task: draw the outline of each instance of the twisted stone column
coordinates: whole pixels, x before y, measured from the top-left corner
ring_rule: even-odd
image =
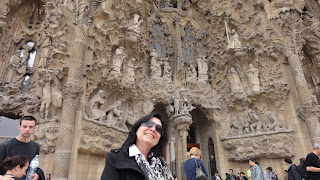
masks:
[[[176,146],[176,161],[177,177],[181,180],[182,174],[183,172],[182,167],[183,169],[183,164],[187,158],[186,153],[187,155],[187,137],[189,128],[192,123],[192,118],[190,114],[184,114],[180,115],[176,115],[172,117],[175,123],[176,132],[175,135],[177,148]]]
[[[298,56],[294,54],[291,54],[288,59],[293,75],[293,76],[297,90],[301,104],[305,104],[311,102],[311,97],[308,89],[308,85],[306,80],[300,60]]]
[[[68,75],[67,84],[64,90],[64,99],[62,109],[62,117],[61,117],[56,149],[55,154],[53,169],[53,179],[64,180],[68,179],[69,168],[70,164],[70,160],[72,152],[72,147],[74,140],[73,138],[76,119],[76,115],[78,110],[79,101],[82,93],[83,93],[83,89],[81,85],[82,67],[84,55],[86,47],[87,31],[87,26],[75,26],[75,39],[72,50],[70,66]]]
[[[298,108],[298,116],[302,119],[306,121],[308,129],[312,143],[315,148],[316,144],[318,147],[320,144],[320,126],[319,122],[320,112],[320,105],[317,105],[313,103],[307,103],[309,104],[302,105],[302,106]]]

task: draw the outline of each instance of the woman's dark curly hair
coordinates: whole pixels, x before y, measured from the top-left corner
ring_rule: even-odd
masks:
[[[143,123],[149,121],[150,119],[154,117],[158,118],[161,122],[162,123],[163,133],[160,138],[158,144],[151,149],[149,153],[150,155],[151,151],[153,153],[153,157],[162,157],[163,155],[164,150],[167,144],[168,139],[167,126],[167,125],[162,115],[158,113],[153,113],[142,117],[135,123],[130,131],[128,136],[121,148],[124,152],[128,152],[128,150],[131,145],[136,143],[137,138],[136,133],[142,122]]]
[[[3,169],[7,171],[7,170],[11,170],[15,168],[18,165],[20,165],[20,168],[25,167],[23,166],[27,166],[26,165],[29,160],[29,158],[25,156],[21,155],[16,155],[12,157],[9,157],[5,158],[2,162],[1,160],[0,167],[1,165]]]

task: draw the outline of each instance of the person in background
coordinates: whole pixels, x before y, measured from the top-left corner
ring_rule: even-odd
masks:
[[[153,113],[142,117],[132,127],[126,140],[120,149],[114,149],[106,155],[105,166],[100,180],[139,180],[143,179],[154,180],[174,180],[174,178],[163,158],[163,153],[168,141],[167,126],[166,122],[161,114]]]
[[[274,179],[274,174],[273,176],[272,169],[273,171],[272,167],[267,167],[263,174],[263,180],[270,180]]]
[[[23,155],[28,157],[29,159],[29,164],[31,161],[35,156],[35,155],[39,155],[40,148],[38,143],[35,142],[31,140],[30,136],[34,133],[36,126],[36,119],[32,116],[24,116],[20,118],[20,123],[19,128],[20,134],[16,137],[12,139],[1,144],[0,145],[0,161],[4,160],[7,157],[11,157],[17,155]],[[35,180],[45,180],[45,176],[43,170],[42,172],[41,168],[37,168],[36,173],[30,176]],[[0,165],[0,174],[4,173]],[[25,180],[25,177],[21,178]]]
[[[258,162],[253,158],[249,158],[249,164],[252,168],[251,176],[251,180],[263,180],[262,172],[261,167],[260,167]]]
[[[306,158],[303,157],[299,159],[300,162],[298,166],[297,167],[297,171],[300,175],[302,179],[302,180],[306,180],[308,179],[307,175],[306,164],[305,165]]]
[[[221,176],[220,176],[218,171],[216,171],[215,174],[215,180],[222,180]]]
[[[6,173],[2,176],[4,177],[11,178],[15,180],[21,180],[22,177],[26,175],[26,171],[29,165],[29,158],[25,156],[21,155],[14,155],[16,156],[8,157],[0,162],[0,164],[5,171],[6,169]]]
[[[252,167],[250,165],[250,169],[247,170],[247,174],[248,180],[251,180],[251,175]]]
[[[46,177],[46,180],[51,180],[51,174],[49,172]]]
[[[207,177],[208,177],[208,174],[203,163],[200,158],[201,158],[201,150],[196,147],[192,147],[188,153],[187,152],[187,156],[190,157],[185,161],[184,165],[184,169],[187,179],[188,180],[195,180],[196,175],[196,171],[197,167],[198,166],[200,165],[202,170]],[[197,164],[198,162],[198,165]]]
[[[243,180],[248,180],[248,179],[245,174],[244,172],[240,172],[240,179]]]
[[[320,148],[318,144],[316,144],[313,149],[315,149],[312,152],[307,155],[305,163],[307,172],[307,175],[309,179],[319,180],[320,178],[320,159],[319,161],[320,153]]]
[[[301,180],[301,177],[297,171],[297,168],[295,164],[292,164],[292,160],[289,158],[285,158],[285,161],[288,167],[288,180]]]
[[[236,180],[236,175],[233,174],[233,169],[229,169],[229,173],[225,175],[227,176],[226,179],[227,180]]]

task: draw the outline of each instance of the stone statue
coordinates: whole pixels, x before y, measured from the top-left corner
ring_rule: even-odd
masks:
[[[154,78],[159,78],[161,75],[161,66],[159,62],[157,62],[157,53],[155,49],[152,49],[150,53],[151,59],[150,63],[151,77]]]
[[[231,87],[232,94],[239,99],[242,99],[246,97],[246,95],[243,87],[239,76],[235,69],[233,68],[235,67],[231,67],[231,69],[230,69],[228,77]]]
[[[248,115],[251,120],[250,123],[250,128],[252,133],[256,133],[255,132],[257,133],[262,132],[263,128],[262,130],[262,122],[257,114],[254,110],[250,109],[248,109]]]
[[[186,83],[190,84],[191,83],[195,84],[197,79],[197,73],[195,69],[191,64],[190,67],[187,68],[186,73]]]
[[[232,117],[232,123],[230,127],[230,136],[234,136],[243,135],[243,126],[239,120],[235,117]]]
[[[9,61],[9,65],[8,69],[7,78],[6,82],[10,83],[13,78],[18,75],[27,71],[25,69],[24,71],[24,66],[22,60],[23,62],[23,58],[20,57],[21,52],[19,51],[21,50],[17,50],[14,55],[12,55]]]
[[[121,120],[121,116],[122,112],[120,109],[121,103],[122,102],[118,101],[116,103],[110,106],[105,110],[108,114],[107,117],[106,122],[117,125],[118,126]]]
[[[60,82],[56,75],[50,70],[44,69],[46,70],[39,71],[39,75],[45,75],[45,80],[46,82],[42,90],[43,95],[42,96],[42,101],[40,107],[40,117],[44,119],[49,119],[49,115],[51,115],[51,119],[57,119],[56,115],[58,108],[62,107],[62,99],[63,99]]]
[[[259,79],[258,74],[259,73],[257,68],[256,68],[251,64],[249,64],[249,70],[248,68],[247,73],[251,89],[251,93],[254,94],[258,94],[260,91],[260,83]]]
[[[171,67],[168,61],[164,61],[164,70],[163,75],[164,79],[168,80],[171,79]]]
[[[180,100],[181,102],[180,97],[181,99],[179,91],[177,91],[172,95],[174,110],[174,115],[176,115],[180,114]]]
[[[233,29],[231,31],[229,43],[227,49],[240,49],[242,46],[239,35],[236,31],[237,30]]]
[[[44,68],[47,66],[48,60],[50,58],[51,44],[51,38],[49,37],[45,37],[45,38],[41,45],[42,50],[40,56],[39,64],[38,67],[41,68],[41,67]],[[45,34],[44,36],[46,36]]]
[[[268,111],[267,110],[266,115],[271,123],[270,125],[269,123],[269,127],[271,131],[275,131],[284,130],[284,129],[281,124],[280,120],[270,111]]]
[[[126,65],[125,76],[125,82],[129,84],[134,84],[135,78],[135,66],[136,68],[135,64],[136,60],[135,58],[131,58],[127,63]]]
[[[140,37],[141,32],[139,26],[143,20],[141,20],[139,21],[140,16],[138,14],[134,14],[134,16],[132,20],[132,24],[127,28],[126,36],[126,40],[127,40],[131,42],[138,42]]]
[[[91,119],[95,120],[102,121],[106,119],[106,112],[105,110],[101,110],[101,105],[103,105],[105,103],[103,98],[104,96],[104,92],[103,90],[99,90],[91,99],[88,104],[89,108],[88,117]]]
[[[120,47],[116,49],[113,59],[113,70],[111,70],[115,73],[120,74],[122,65],[124,60],[126,57],[127,56],[124,51],[124,47],[122,46],[120,46]]]
[[[208,70],[208,66],[207,61],[205,57],[206,56],[200,56],[197,58],[198,70],[199,76],[199,80],[208,80],[208,74],[207,76]]]
[[[141,20],[139,21],[140,16],[138,14],[134,14],[134,16],[132,20],[133,21],[132,25],[128,27],[128,30],[130,30],[138,34],[140,34],[141,31],[140,30],[139,26],[142,22],[144,20]]]
[[[180,114],[190,114],[190,112],[194,109],[196,108],[193,106],[192,105],[187,99],[183,99],[182,104],[180,109],[180,111],[181,109]]]

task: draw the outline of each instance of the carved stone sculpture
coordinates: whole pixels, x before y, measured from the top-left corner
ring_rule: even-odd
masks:
[[[12,55],[9,61],[8,73],[7,74],[7,82],[10,83],[15,76],[19,75],[26,72],[24,62],[22,62],[23,60],[24,59],[20,57],[20,50],[17,50],[14,55]],[[18,78],[19,80],[19,77]]]
[[[205,57],[206,56],[199,56],[199,58],[197,58],[198,69],[199,79],[197,80],[202,81],[207,81],[208,79],[208,66],[207,61]]]
[[[269,126],[270,130],[277,131],[282,130],[284,129],[281,124],[280,120],[270,111],[268,111],[267,110],[266,115],[268,118],[271,124],[269,124]]]
[[[251,94],[258,94],[260,91],[260,81],[258,76],[259,74],[258,69],[256,68],[251,64],[249,64],[249,68],[247,72],[248,77],[250,86],[251,88]]]
[[[115,53],[113,57],[113,67],[112,72],[116,74],[120,74],[121,72],[121,68],[124,61],[127,55],[126,55],[124,51],[124,47],[121,46],[115,50]]]
[[[244,99],[246,96],[246,94],[242,85],[242,83],[238,74],[234,68],[235,67],[231,67],[230,71],[229,72],[228,78],[230,83],[232,94],[238,99]]]
[[[230,127],[230,131],[229,135],[232,136],[242,135],[243,133],[243,126],[239,120],[235,117],[233,115],[232,119],[232,123]]]
[[[39,75],[40,75],[44,76],[45,80],[45,84],[42,91],[42,100],[40,108],[40,116],[41,118],[48,119],[50,114],[51,115],[51,119],[57,119],[57,116],[56,118],[58,108],[62,107],[62,100],[63,98],[61,89],[61,85],[59,80],[57,77],[51,70],[43,69],[43,72],[39,71]]]
[[[237,33],[235,29],[232,29],[231,31],[229,43],[227,49],[238,49],[242,48],[242,43],[241,43],[239,34]]]
[[[121,120],[122,111],[120,109],[121,103],[122,102],[118,101],[116,103],[108,107],[105,111],[108,113],[107,118],[105,122],[117,125],[118,126]]]
[[[262,122],[257,114],[254,110],[250,109],[248,109],[248,115],[251,120],[250,126],[251,132],[255,133],[259,133],[263,131],[262,126]]]
[[[154,78],[160,78],[161,74],[161,66],[159,62],[158,61],[157,57],[157,53],[155,49],[152,49],[150,53],[151,58],[150,63],[151,77]]]
[[[41,68],[41,67],[44,68],[47,66],[48,60],[50,58],[51,44],[51,38],[49,37],[45,37],[44,41],[42,43],[41,48],[42,46],[42,51],[41,53],[38,67]]]
[[[89,108],[89,110],[88,114],[89,118],[95,120],[102,121],[106,119],[106,111],[101,109],[101,105],[103,105],[105,103],[103,98],[104,94],[104,92],[103,90],[99,90],[92,98],[89,102],[88,104]]]
[[[135,71],[136,65],[135,67],[136,60],[135,58],[131,58],[127,63],[126,65],[125,72],[125,77],[124,75],[125,79],[124,80],[126,84],[128,84],[133,85],[135,81]]]
[[[132,24],[127,28],[126,37],[126,39],[131,42],[136,42],[138,41],[140,37],[140,33],[141,33],[139,25],[141,24],[143,20],[139,20],[140,16],[141,15],[135,14],[134,15],[132,20]]]

